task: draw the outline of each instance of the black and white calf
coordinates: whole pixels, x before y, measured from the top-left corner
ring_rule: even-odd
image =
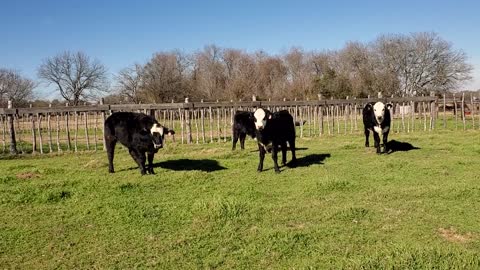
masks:
[[[244,149],[244,145],[246,136],[248,135],[255,139],[255,131],[254,116],[252,112],[244,111],[236,111],[234,118],[234,122],[232,127],[233,139],[233,143],[232,150],[235,150],[237,141],[240,139],[240,145],[242,150]]]
[[[234,118],[234,122],[232,128],[233,139],[233,143],[232,150],[235,150],[238,140],[240,140],[241,149],[243,150],[246,136],[248,135],[254,139],[256,136],[255,120],[253,112],[243,111],[236,111]],[[295,126],[305,125],[306,121],[305,120],[301,123],[298,121],[295,122]]]
[[[375,143],[374,145],[378,154],[388,151],[387,146],[388,136],[390,129],[391,119],[390,110],[392,107],[391,103],[386,105],[381,102],[377,102],[374,104],[368,104],[364,107],[363,112],[363,116],[364,130],[366,139],[365,143],[365,147],[369,147],[369,132],[372,131]],[[382,135],[382,141],[384,148],[381,152],[380,142],[380,135]]]
[[[113,174],[114,170],[113,162],[115,146],[118,141],[128,148],[130,154],[138,165],[142,175],[147,173],[154,174],[153,167],[153,161],[154,155],[159,149],[163,147],[164,134],[174,134],[174,132],[161,125],[152,117],[142,113],[124,112],[115,112],[107,118],[104,125],[105,129],[105,141],[109,164],[109,172]],[[146,153],[148,160],[148,167],[145,166],[146,158]]]
[[[263,164],[266,152],[272,152],[272,157],[274,164],[274,169],[276,173],[280,172],[278,164],[278,149],[281,148],[282,152],[282,165],[286,164],[287,141],[289,145],[292,153],[291,165],[295,165],[296,160],[295,149],[295,128],[293,118],[288,111],[285,110],[273,113],[265,109],[259,108],[254,113],[255,126],[256,130],[256,135],[259,151],[259,161],[258,170],[260,173],[263,169]]]

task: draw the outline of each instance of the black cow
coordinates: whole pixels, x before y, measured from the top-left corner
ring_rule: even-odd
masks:
[[[240,145],[242,150],[245,149],[244,145],[247,134],[254,139],[256,137],[256,133],[255,122],[253,112],[243,111],[236,111],[234,118],[234,122],[232,128],[233,139],[233,143],[232,150],[235,150],[238,140],[240,140]],[[305,125],[306,121],[305,120],[301,123],[298,121],[295,122],[295,126]]]
[[[274,168],[276,173],[280,172],[277,161],[278,157],[278,150],[281,146],[282,154],[282,164],[286,164],[287,141],[289,145],[292,153],[292,158],[291,165],[295,165],[296,161],[295,148],[295,127],[293,119],[289,112],[285,110],[273,113],[265,109],[259,108],[254,112],[256,134],[259,150],[259,155],[260,159],[258,167],[260,173],[263,169],[263,163],[266,152],[271,150],[274,163]]]
[[[254,117],[252,112],[244,111],[236,111],[234,118],[234,122],[232,128],[233,139],[233,143],[232,150],[235,150],[237,141],[240,139],[240,145],[242,150],[244,149],[244,145],[246,136],[248,135],[255,139],[255,130]]]
[[[124,112],[115,112],[107,118],[104,125],[105,133],[104,135],[109,164],[109,172],[113,174],[114,170],[113,163],[115,146],[118,141],[128,148],[130,154],[137,163],[142,175],[147,173],[154,174],[153,167],[153,161],[154,155],[159,149],[163,147],[164,134],[173,134],[174,132],[169,130],[158,123],[155,118],[142,113]],[[145,166],[146,158],[146,152],[148,160],[148,167]]]
[[[365,143],[365,147],[369,147],[369,132],[372,131],[375,143],[374,145],[378,154],[384,152],[388,152],[388,146],[387,144],[391,121],[390,109],[393,107],[390,103],[386,105],[381,102],[377,102],[374,104],[369,103],[365,106],[363,110],[363,116],[364,130],[366,139]],[[380,143],[380,135],[382,135],[382,140],[384,148],[381,152]]]

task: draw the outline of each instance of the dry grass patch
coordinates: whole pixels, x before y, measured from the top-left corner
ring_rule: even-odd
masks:
[[[461,243],[466,243],[472,241],[476,237],[470,233],[462,234],[458,232],[455,228],[439,228],[438,231],[439,235],[446,240],[450,242]]]

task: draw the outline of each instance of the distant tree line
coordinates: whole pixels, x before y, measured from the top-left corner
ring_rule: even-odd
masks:
[[[381,35],[376,40],[367,43],[349,42],[342,49],[327,51],[306,51],[300,48],[292,48],[283,54],[270,55],[263,51],[249,52],[240,49],[222,48],[211,44],[196,52],[186,53],[178,50],[155,53],[146,64],[137,63],[123,69],[114,76],[114,81],[110,84],[106,67],[97,60],[92,60],[82,52],[65,52],[44,60],[38,69],[38,76],[41,81],[54,87],[63,99],[73,105],[103,96],[111,103],[156,103],[180,101],[189,96],[193,100],[232,100],[249,99],[254,95],[261,99],[317,99],[320,94],[324,98],[366,97],[381,92],[385,95],[410,96],[428,94],[434,90],[437,94],[458,90],[464,82],[470,80],[473,68],[467,61],[467,56],[463,51],[454,49],[451,43],[444,40],[437,33],[423,32],[422,33]],[[33,98],[32,90],[37,85],[34,81],[24,78],[14,71],[0,69],[0,96],[3,100],[12,99],[22,102]],[[15,82],[12,87],[12,75]]]

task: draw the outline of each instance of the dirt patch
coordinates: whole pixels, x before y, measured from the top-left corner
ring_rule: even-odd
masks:
[[[456,229],[452,228],[439,228],[438,231],[441,237],[450,242],[462,243],[466,243],[471,241],[474,239],[474,235],[470,233],[462,234],[457,232]]]
[[[31,172],[23,172],[25,173],[20,173],[16,174],[17,179],[21,179],[23,180],[36,178],[40,177],[40,174]]]

